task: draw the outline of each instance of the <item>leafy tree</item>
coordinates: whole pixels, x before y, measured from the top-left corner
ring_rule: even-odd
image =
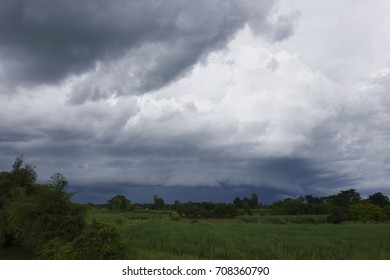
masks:
[[[124,211],[129,209],[130,200],[129,200],[123,195],[117,195],[107,201],[109,209],[112,210],[120,211]]]
[[[68,186],[68,182],[64,175],[60,173],[56,172],[58,173],[55,173],[50,177],[49,184],[53,186],[55,188],[60,191],[65,191],[66,187]]]
[[[164,200],[156,195],[154,195],[153,198],[153,208],[157,210],[160,210],[164,208],[165,204]]]
[[[342,191],[336,195],[331,196],[330,199],[331,203],[337,206],[342,206],[347,207],[353,204],[360,202],[361,198],[360,194],[354,189],[349,189],[351,190]]]
[[[377,192],[372,195],[369,196],[368,199],[371,203],[379,206],[383,208],[384,207],[390,205],[389,197],[382,194],[381,192]]]
[[[12,197],[7,206],[7,218],[9,225],[12,230],[12,234],[22,245],[36,253],[41,249],[46,242],[56,237],[69,241],[78,236],[83,229],[85,224],[85,210],[82,206],[71,203],[69,194],[63,192],[48,185],[34,185],[34,195],[27,195],[22,191]]]
[[[258,208],[259,202],[258,197],[256,193],[253,193],[251,196],[251,197],[248,201],[250,208],[253,209]]]
[[[25,156],[21,155],[15,159],[15,161],[12,166],[13,168],[11,172],[12,176],[12,179],[16,185],[23,187],[27,187],[32,184],[37,180],[37,174],[34,169],[35,169],[35,167],[29,164],[25,164],[23,167],[24,161],[24,157]]]
[[[272,207],[273,211],[277,214],[286,215],[295,215],[304,214],[305,212],[305,206],[304,202],[300,199],[287,198],[282,201],[275,202]]]
[[[242,208],[242,202],[240,197],[235,197],[234,201],[233,199],[233,204],[238,208]]]

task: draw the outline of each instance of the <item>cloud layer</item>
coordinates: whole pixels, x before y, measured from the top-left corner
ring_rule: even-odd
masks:
[[[266,34],[273,40],[282,40],[291,34],[291,27],[294,17],[275,17],[272,11],[273,1],[269,0],[256,3],[249,1],[217,0],[213,1],[180,1],[176,0],[160,1],[149,0],[141,1],[114,0],[110,1],[97,0],[77,1],[17,0],[5,0],[0,5],[0,56],[2,63],[2,79],[5,84],[30,86],[45,83],[56,83],[66,78],[86,74],[73,97],[73,102],[80,102],[86,99],[104,98],[108,95],[119,94],[137,94],[160,88],[185,74],[197,62],[213,50],[224,47],[234,34],[247,23],[259,34]],[[127,86],[124,92],[116,86],[111,76],[105,77],[107,71],[126,82]],[[106,88],[92,87],[88,84],[102,78],[106,80]]]
[[[382,189],[389,185],[389,156],[384,152],[389,144],[389,109],[390,72],[387,63],[376,59],[377,54],[369,49],[366,70],[352,71],[358,63],[364,68],[358,50],[342,63],[344,48],[325,46],[325,55],[307,49],[308,44],[314,46],[327,36],[314,39],[311,32],[327,34],[336,27],[330,23],[327,30],[317,29],[309,12],[328,18],[319,10],[313,12],[313,4],[305,3],[285,13],[278,12],[273,1],[159,1],[83,1],[82,5],[71,1],[35,1],[2,1],[0,8],[0,76],[1,81],[0,141],[1,169],[8,169],[14,157],[22,152],[37,167],[42,181],[56,171],[64,173],[79,190],[101,192],[156,186],[182,188],[193,187],[227,189],[269,189],[286,194],[330,194],[340,189],[354,187],[363,190]],[[371,43],[390,42],[389,38],[369,24],[361,24],[378,35]],[[364,4],[356,12],[368,9],[372,5]],[[326,66],[321,58],[328,58]],[[335,70],[335,65],[346,67]]]

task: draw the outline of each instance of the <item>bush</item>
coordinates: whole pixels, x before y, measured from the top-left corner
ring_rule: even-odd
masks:
[[[330,212],[327,221],[330,223],[338,224],[351,219],[351,217],[346,207],[338,206],[336,206],[332,208],[331,207]]]
[[[382,213],[382,219],[385,220],[390,220],[390,206],[387,206],[383,208]]]
[[[353,220],[361,222],[374,221],[378,221],[380,218],[382,214],[382,210],[379,206],[369,203],[361,203],[353,205],[349,208],[349,212],[351,213]]]
[[[76,253],[74,251],[71,243],[59,238],[55,238],[45,243],[42,250],[40,251],[38,255],[38,259],[45,260],[68,260],[77,259]]]
[[[41,259],[74,260],[115,260],[124,258],[124,246],[117,231],[112,227],[105,224],[94,221],[91,225],[86,226],[83,232],[72,242],[68,242],[62,239],[58,238],[53,239],[47,242],[39,254],[39,258]]]
[[[124,246],[121,240],[118,232],[114,228],[109,226],[105,224],[94,221],[91,225],[87,226],[81,234],[72,243],[73,250],[75,253],[77,259],[101,260],[105,260],[124,259]]]

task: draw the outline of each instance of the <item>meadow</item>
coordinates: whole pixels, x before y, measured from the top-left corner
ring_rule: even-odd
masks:
[[[301,260],[312,259],[316,260],[331,259],[390,259],[390,223],[355,223],[351,222],[334,225],[325,223],[327,217],[322,215],[278,216],[255,213],[251,216],[239,216],[233,219],[188,219],[180,217],[174,212],[168,211],[153,211],[149,210],[124,212],[92,209],[88,214],[88,219],[102,222],[115,226],[121,235],[126,247],[126,259],[254,259],[287,260],[292,259]]]

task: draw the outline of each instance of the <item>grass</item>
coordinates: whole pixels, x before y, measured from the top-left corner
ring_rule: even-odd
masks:
[[[241,217],[231,220],[193,220],[181,219],[177,222],[170,211],[153,211],[115,212],[100,210],[91,210],[89,217],[114,225],[118,230],[127,246],[127,259],[317,259],[390,259],[390,223],[368,224],[349,223],[337,225],[321,223],[323,217],[312,217],[311,224],[304,224],[295,221],[298,217],[275,216],[271,217],[263,216],[248,216],[254,220],[246,221]],[[279,219],[280,224],[270,223],[270,218]]]

